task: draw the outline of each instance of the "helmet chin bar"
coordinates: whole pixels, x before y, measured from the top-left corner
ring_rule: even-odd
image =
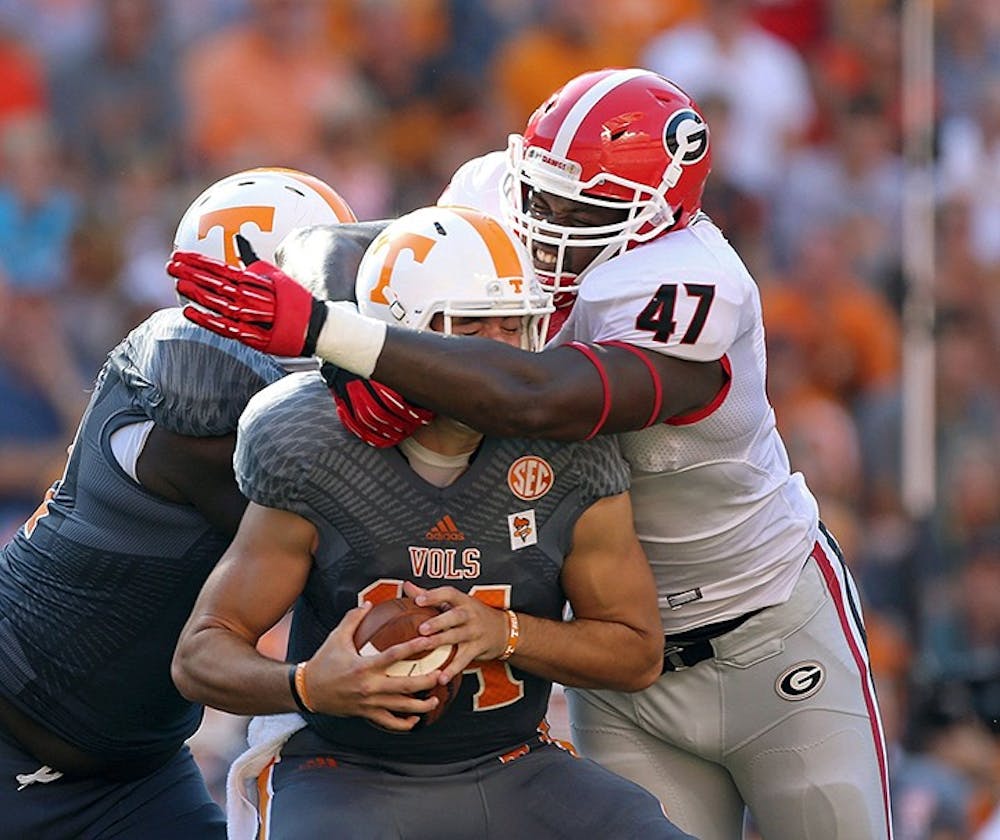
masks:
[[[535,268],[539,283],[544,290],[551,293],[576,293],[586,276],[592,269],[611,258],[624,252],[629,247],[630,241],[609,243],[578,272],[564,270],[567,249],[593,246],[583,242],[573,241],[574,237],[568,234],[559,237],[558,242],[554,241],[554,236],[543,233],[529,233],[526,243],[531,252],[535,241],[557,246],[556,261],[551,271]]]

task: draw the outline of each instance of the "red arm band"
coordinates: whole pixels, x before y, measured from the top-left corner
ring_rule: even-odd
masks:
[[[646,428],[656,423],[662,406],[663,394],[662,382],[659,374],[647,356],[638,347],[622,341],[615,340],[599,343],[603,345],[616,347],[627,351],[636,356],[646,367],[654,387],[654,404],[650,417],[642,428]]]
[[[610,385],[605,368],[591,345],[576,341],[572,341],[563,346],[571,347],[582,353],[594,366],[597,371],[601,381],[603,392],[603,406],[597,423],[584,439],[589,440],[597,435],[606,422],[610,411],[611,403]]]

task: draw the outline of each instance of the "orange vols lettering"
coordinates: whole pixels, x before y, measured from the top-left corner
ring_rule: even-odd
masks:
[[[415,577],[426,577],[442,579],[471,579],[479,576],[481,568],[478,558],[482,555],[478,548],[466,548],[462,550],[461,561],[458,561],[458,549],[452,548],[409,546],[409,550],[412,570]]]

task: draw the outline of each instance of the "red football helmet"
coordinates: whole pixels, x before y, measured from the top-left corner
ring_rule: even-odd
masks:
[[[505,220],[518,232],[534,255],[534,244],[541,243],[557,249],[555,266],[535,264],[543,285],[550,291],[575,290],[587,269],[665,232],[686,226],[698,211],[711,162],[708,126],[694,101],[672,82],[646,69],[603,69],[579,75],[557,91],[532,114],[523,135],[511,135],[508,151],[508,174],[502,191]],[[570,226],[532,214],[531,195],[536,192],[552,194],[592,206],[622,210],[623,220],[599,226]],[[566,248],[606,246],[583,270],[574,274],[563,268]]]

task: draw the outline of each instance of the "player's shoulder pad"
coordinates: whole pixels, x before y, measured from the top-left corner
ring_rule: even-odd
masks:
[[[158,425],[174,433],[193,436],[215,436],[235,432],[240,415],[253,393],[284,376],[284,370],[274,358],[229,339],[223,338],[188,321],[179,307],[157,311],[131,332],[109,355],[109,364],[116,369],[130,393],[133,403]]]
[[[276,248],[275,261],[280,268],[316,297],[327,300],[356,302],[356,275],[362,258],[369,245],[390,222],[389,220],[307,226],[292,230]]]
[[[536,452],[550,460],[558,481],[559,477],[567,479],[570,485],[579,488],[586,506],[601,498],[626,492],[630,486],[630,469],[622,454],[617,436],[604,434],[588,441],[567,442],[537,441],[525,441],[525,451]]]
[[[500,190],[503,177],[506,172],[506,153],[502,151],[494,151],[465,162],[454,173],[449,184],[437,201],[437,205],[459,205],[474,208],[496,217],[501,216]]]
[[[292,509],[307,482],[302,480],[315,469],[319,453],[328,453],[333,457],[339,445],[349,440],[358,443],[342,426],[337,415],[335,403],[321,375],[316,371],[290,374],[262,390],[251,399],[240,419],[234,456],[234,470],[239,487],[248,499],[267,506]]]
[[[623,456],[617,436],[603,435],[588,441],[577,442],[574,446],[574,461],[580,476],[579,483],[585,497],[591,496],[593,500],[625,492],[630,488],[631,480],[630,468]]]

